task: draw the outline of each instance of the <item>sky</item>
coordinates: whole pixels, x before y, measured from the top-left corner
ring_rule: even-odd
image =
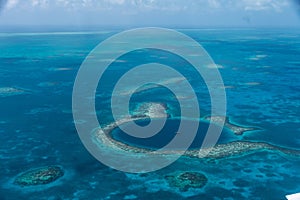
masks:
[[[134,27],[149,26],[174,27],[200,27],[296,27],[300,27],[300,9],[297,10],[296,1],[288,0],[0,0],[0,26],[81,26],[130,26]]]

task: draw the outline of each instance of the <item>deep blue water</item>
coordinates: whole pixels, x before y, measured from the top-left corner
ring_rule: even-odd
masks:
[[[180,122],[184,121],[188,126],[192,126],[193,122],[189,120],[168,119],[163,127],[158,133],[151,137],[147,138],[139,138],[129,135],[123,131],[119,128],[114,129],[112,132],[112,137],[118,141],[121,141],[131,146],[139,147],[154,150],[162,148],[170,142],[171,142],[174,137],[178,134],[185,135],[190,135],[193,133],[185,132],[179,132],[178,130]],[[189,147],[189,149],[199,149],[201,146],[208,129],[209,123],[203,121],[199,121],[199,127],[197,132],[194,137],[193,141]],[[224,129],[217,143],[225,143],[230,142],[232,137],[232,133],[228,130]],[[145,126],[149,124],[151,120],[137,120],[136,123],[141,126]],[[131,125],[125,124],[122,126],[127,126],[127,130],[132,130]],[[169,149],[183,149],[185,146],[177,146],[174,148]]]
[[[0,199],[150,199],[265,199],[269,200],[283,199],[286,194],[300,192],[300,159],[269,152],[260,152],[255,154],[213,162],[182,158],[164,169],[143,175],[123,173],[104,166],[89,154],[80,141],[73,122],[71,106],[72,90],[77,71],[87,55],[97,44],[117,32],[115,31],[89,33],[35,34],[20,34],[6,33],[0,34],[0,88],[11,87],[24,90],[23,94],[8,96],[0,93]],[[212,29],[195,29],[193,30],[180,30],[196,40],[207,50],[217,64],[221,65],[220,72],[227,87],[227,114],[233,122],[249,126],[261,127],[262,131],[250,132],[242,136],[229,135],[230,140],[239,140],[262,141],[289,148],[300,148],[300,34],[300,30],[286,29],[250,29],[234,30]],[[13,185],[12,181],[16,175],[29,169],[47,165],[61,165],[66,173],[62,179],[50,185],[33,188],[21,188]],[[169,186],[164,180],[164,175],[179,170],[191,170],[205,173],[209,181],[204,188],[183,193]],[[137,94],[133,98],[132,106],[143,101],[166,101],[172,105],[174,116],[179,116],[178,103],[172,94],[161,87]],[[157,60],[176,68],[186,63],[170,54],[171,59],[165,59],[165,52],[150,52],[146,50],[127,55],[121,59],[129,60],[123,66],[128,67],[132,65],[145,62],[143,55],[154,54]],[[105,124],[110,123],[112,119],[108,108],[110,96],[109,92],[102,94],[99,88],[96,99],[96,106],[100,123]],[[210,104],[205,85],[199,85],[196,92],[200,100],[202,117],[209,112]],[[104,91],[109,91],[111,82],[118,76],[120,66],[115,62],[116,67],[107,72],[106,87]],[[202,80],[195,78],[192,72],[186,71],[184,73],[192,79],[192,84]]]

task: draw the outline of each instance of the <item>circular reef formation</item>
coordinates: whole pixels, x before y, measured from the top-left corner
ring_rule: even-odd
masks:
[[[191,172],[188,171],[184,172],[179,172],[172,174],[166,175],[165,177],[168,182],[170,186],[179,188],[180,191],[185,192],[189,190],[191,188],[200,188],[204,187],[207,183],[208,179],[207,178],[204,174],[197,172]]]
[[[14,182],[14,184],[21,186],[32,186],[49,184],[49,183],[53,182],[64,175],[64,172],[61,167],[57,166],[45,166],[47,167],[43,167],[35,169],[30,170],[17,176]]]
[[[96,130],[93,136],[97,145],[101,146],[110,147],[114,151],[120,151],[120,149],[127,152],[140,153],[149,153],[159,155],[171,155],[178,154],[194,158],[200,158],[219,159],[231,157],[236,157],[254,153],[260,151],[271,151],[281,153],[292,156],[300,157],[300,149],[290,149],[283,147],[278,146],[264,142],[244,141],[235,141],[223,144],[218,144],[211,148],[193,149],[188,150],[183,152],[182,150],[175,150],[153,151],[146,148],[130,145],[120,141],[116,140],[112,137],[112,131],[118,127],[128,122],[133,121],[147,119],[158,119],[164,117],[166,114],[166,112],[169,119],[171,115],[167,112],[168,108],[165,104],[151,102],[140,105],[135,111],[133,116],[125,117],[115,122],[110,123],[101,129],[96,129]],[[247,131],[258,130],[254,127],[245,127],[240,125],[236,125],[231,122],[228,122],[229,118],[224,116],[208,116],[204,118],[204,120],[219,125],[222,117],[226,117],[227,121],[225,119],[225,127],[237,135],[241,135]]]

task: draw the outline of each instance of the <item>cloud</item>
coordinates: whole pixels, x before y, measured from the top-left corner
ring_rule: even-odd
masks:
[[[23,1],[15,0],[7,0],[6,8],[11,9],[17,7],[18,4],[27,5],[27,7],[41,8],[54,7],[72,9],[72,8],[77,9],[87,8],[98,9],[112,9],[117,7],[121,7],[125,9],[156,10],[169,11],[194,10],[202,11],[205,10],[213,10],[222,9],[237,10],[241,9],[245,11],[263,11],[267,10],[280,11],[286,6],[289,5],[290,0],[184,0],[186,1],[178,0],[21,0]]]
[[[106,2],[113,4],[124,5],[122,4],[126,3],[126,0],[106,0]]]
[[[4,9],[1,13],[0,24],[73,24],[77,25],[86,24],[116,25],[123,24],[127,25],[140,24],[153,26],[158,25],[175,26],[179,25],[192,26],[243,26],[247,25],[256,26],[264,26],[270,24],[276,25],[297,24],[299,20],[298,16],[292,12],[296,10],[293,0],[3,0],[1,2],[7,1],[6,5],[0,4]]]
[[[242,2],[244,5],[244,9],[247,11],[256,11],[273,10],[278,12],[282,11],[282,9],[288,5],[289,5],[290,1],[286,0],[242,0]]]
[[[31,5],[34,7],[38,7],[47,8],[49,5],[49,1],[47,0],[31,0]]]
[[[11,9],[17,6],[18,2],[20,1],[16,0],[8,0],[5,7],[7,9]]]

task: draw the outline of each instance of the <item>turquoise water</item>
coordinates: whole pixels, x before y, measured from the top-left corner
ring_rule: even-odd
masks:
[[[9,94],[2,91],[0,95],[0,161],[0,199],[207,199],[283,199],[286,194],[300,192],[299,158],[266,151],[244,156],[212,161],[194,159],[183,157],[168,167],[158,171],[146,174],[128,174],[111,169],[103,165],[90,155],[80,141],[73,122],[71,106],[72,90],[77,71],[88,53],[100,42],[118,31],[108,31],[102,32],[85,33],[41,34],[0,34],[0,88],[11,87],[23,91]],[[204,47],[220,67],[220,72],[227,87],[227,114],[234,123],[250,126],[260,127],[262,131],[248,132],[241,136],[227,135],[232,140],[261,141],[284,147],[300,149],[300,56],[300,30],[275,30],[251,29],[245,30],[196,29],[192,30],[179,30],[196,40]],[[110,96],[111,83],[115,81],[122,72],[133,65],[155,60],[177,68],[187,64],[174,55],[166,55],[166,52],[144,50],[123,56],[120,60],[126,60],[125,64],[114,63],[115,68],[109,70],[104,80],[104,90],[97,89],[96,107],[100,124],[109,124],[112,120],[111,113],[108,109]],[[26,188],[12,184],[15,177],[20,173],[29,169],[49,165],[61,165],[65,171],[65,175],[60,179],[48,185]],[[198,171],[208,176],[208,183],[204,188],[181,192],[176,188],[169,186],[163,176],[178,170],[183,171],[187,170]],[[180,115],[178,104],[172,93],[163,88],[157,88],[139,93],[132,97],[132,107],[144,101],[168,102],[175,117]],[[191,84],[195,86],[200,103],[202,116],[208,114],[210,106],[207,90],[201,79],[191,71],[181,68],[184,74],[191,79]]]

